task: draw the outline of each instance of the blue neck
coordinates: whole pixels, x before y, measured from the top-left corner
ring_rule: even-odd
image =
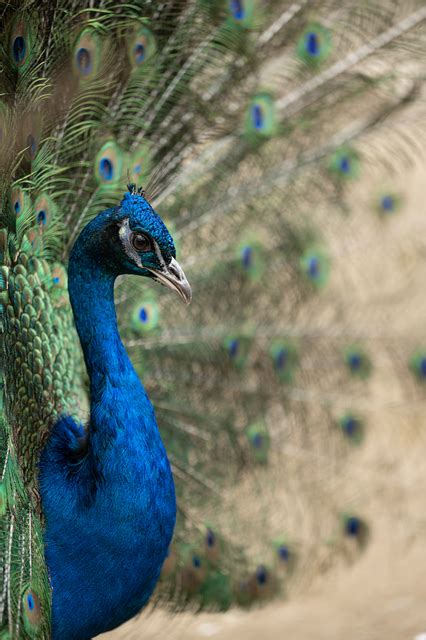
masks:
[[[133,450],[138,450],[141,456],[149,441],[157,443],[159,448],[159,455],[164,453],[151,403],[135,371],[119,336],[114,301],[114,283],[117,275],[112,268],[92,256],[90,244],[86,242],[84,230],[71,255],[68,269],[70,298],[77,330],[82,347],[90,384],[90,451],[102,470],[110,461],[117,465],[120,457],[125,457]],[[131,414],[137,420],[128,420]],[[104,459],[106,452],[110,457]]]
[[[155,586],[172,537],[176,514],[176,505],[172,474],[157,426],[152,406],[120,340],[114,305],[114,282],[117,274],[112,260],[98,258],[93,242],[93,227],[102,221],[102,213],[81,234],[71,254],[69,266],[69,291],[77,329],[81,342],[91,386],[89,435],[80,459],[75,458],[85,432],[67,415],[58,420],[42,453],[40,464],[40,487],[46,523],[45,535],[46,557],[53,590],[52,611],[53,639],[86,640],[117,626],[134,615],[145,605]]]
[[[134,381],[136,375],[119,335],[117,325],[117,321],[114,303],[114,287],[115,275],[107,272],[102,266],[87,257],[83,260],[71,260],[69,267],[69,289],[70,299],[74,314],[75,323],[82,347],[91,386],[91,395],[92,401],[96,401],[101,393],[106,375],[113,382],[123,382],[123,378],[130,377]]]

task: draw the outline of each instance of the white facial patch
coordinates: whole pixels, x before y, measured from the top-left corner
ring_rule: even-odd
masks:
[[[143,269],[144,267],[140,255],[133,246],[130,237],[133,232],[130,228],[128,218],[124,218],[119,224],[119,236],[126,254],[139,268]],[[161,270],[166,271],[167,267],[158,244],[153,238],[152,240],[154,251],[158,260]]]
[[[130,240],[131,231],[128,218],[124,218],[122,222],[119,225],[119,237],[122,243],[124,250],[126,254],[136,265],[142,269],[143,265],[140,257],[138,253],[134,248]]]
[[[155,253],[159,262],[160,267],[162,271],[166,271],[167,267],[160,250],[158,243],[153,239],[152,238]]]

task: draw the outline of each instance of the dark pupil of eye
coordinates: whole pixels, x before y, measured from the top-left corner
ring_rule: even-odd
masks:
[[[135,235],[133,238],[133,244],[134,248],[138,251],[147,251],[150,247],[150,243],[148,238],[142,235]]]

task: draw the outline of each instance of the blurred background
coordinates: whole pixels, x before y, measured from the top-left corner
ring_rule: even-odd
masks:
[[[42,360],[37,345],[27,349],[28,372],[13,355],[20,344],[8,331],[13,348],[8,377],[22,410],[22,424],[41,446],[47,405],[87,420],[89,387],[65,289],[69,251],[83,226],[102,210],[120,203],[128,182],[138,186],[167,225],[194,296],[189,307],[147,278],[125,276],[116,282],[115,301],[121,337],[151,399],[175,479],[178,513],[174,537],[152,600],[143,615],[106,635],[105,639],[286,638],[293,640],[421,640],[426,631],[426,489],[426,302],[426,154],[426,6],[424,0],[125,0],[59,0],[35,21],[33,0],[21,15],[18,1],[3,3],[11,67],[0,112],[5,167],[3,251],[11,264],[18,259],[45,274],[49,315],[36,300],[30,313],[42,315],[56,355]],[[30,537],[39,525],[28,517],[32,496],[23,492],[18,529],[10,506],[2,540],[13,575],[15,612],[7,612],[10,630],[15,613],[18,636],[23,572],[13,560],[12,548],[31,575],[33,566],[31,540],[35,540],[46,601],[38,612],[47,629],[48,589],[41,537]],[[27,340],[29,318],[18,295],[7,296],[8,312]],[[37,450],[23,438],[35,480]],[[37,280],[31,272],[22,295],[26,303]],[[40,404],[30,375],[35,366],[34,386],[50,403]],[[116,580],[126,584],[126,566],[119,567]],[[26,267],[16,265],[18,287]],[[48,262],[28,261],[33,254]]]
[[[424,285],[426,278],[426,218],[424,136],[424,21],[401,34],[423,3],[270,3],[253,10],[251,24],[244,3],[230,3],[228,10],[262,46],[245,57],[234,84],[219,68],[198,82],[200,92],[222,87],[224,111],[217,112],[213,131],[184,162],[179,176],[157,199],[159,212],[171,221],[181,261],[193,286],[194,298],[190,311],[173,306],[160,295],[154,302],[159,319],[152,331],[130,341],[145,381],[155,402],[159,423],[192,431],[191,444],[178,445],[176,432],[166,440],[177,480],[180,515],[176,540],[163,574],[191,604],[191,612],[146,614],[104,638],[252,638],[413,640],[426,632],[426,581],[425,514],[426,460],[425,409],[426,353]],[[170,406],[176,395],[189,404],[190,411]],[[231,609],[225,613],[194,613],[200,609]],[[244,549],[244,561],[236,560],[240,547]]]
[[[343,461],[323,423],[314,420],[311,426],[317,440],[314,449],[300,441],[301,435],[291,431],[262,475],[262,488],[243,496],[240,508],[247,520],[244,526],[249,528],[251,518],[266,519],[296,542],[301,561],[286,584],[286,593],[267,604],[248,611],[235,608],[226,613],[146,614],[102,638],[164,638],[273,639],[287,637],[297,640],[339,639],[364,640],[426,638],[426,572],[425,519],[426,441],[424,415],[426,404],[421,380],[409,366],[411,356],[425,341],[424,316],[426,312],[423,291],[426,274],[426,201],[424,196],[426,163],[420,157],[392,179],[392,187],[402,200],[397,212],[379,216],[374,205],[376,178],[365,174],[350,196],[356,201],[350,216],[335,220],[327,242],[333,265],[327,292],[323,293],[315,316],[343,308],[348,335],[360,336],[374,363],[370,375],[349,392],[338,386],[327,399],[330,405],[340,407],[337,416],[353,410],[363,425],[362,439],[354,443],[352,430],[338,423],[335,431],[347,444]],[[356,536],[335,534],[336,539],[325,541],[321,532],[330,526],[329,513],[323,500],[324,492],[340,509],[360,514],[369,531],[361,552]],[[323,232],[328,232],[330,211],[325,212]],[[253,507],[253,503],[261,494],[262,502]]]

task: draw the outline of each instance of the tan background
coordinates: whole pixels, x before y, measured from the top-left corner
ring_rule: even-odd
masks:
[[[337,562],[325,574],[315,575],[303,589],[289,594],[288,598],[248,612],[233,610],[225,614],[177,615],[170,617],[158,611],[150,616],[144,615],[113,632],[102,636],[104,640],[166,638],[172,640],[210,637],[216,640],[244,639],[331,640],[412,640],[426,633],[426,401],[426,386],[413,384],[407,365],[412,344],[426,345],[426,201],[425,166],[420,161],[417,167],[409,167],[393,180],[393,187],[403,193],[404,201],[401,211],[384,223],[372,211],[367,197],[360,197],[359,212],[330,232],[329,245],[336,264],[345,250],[340,269],[336,269],[330,286],[339,300],[358,301],[356,321],[362,316],[373,334],[391,337],[397,346],[395,358],[378,359],[364,402],[369,417],[366,441],[353,455],[350,472],[356,489],[356,496],[372,528],[371,543],[353,565]],[[377,182],[373,177],[363,183],[367,194],[371,194]]]

